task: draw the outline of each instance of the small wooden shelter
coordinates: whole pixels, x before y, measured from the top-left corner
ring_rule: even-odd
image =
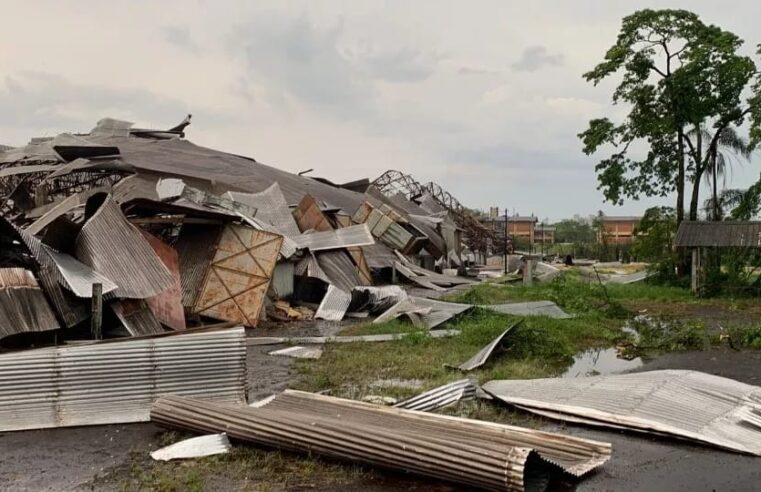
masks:
[[[704,257],[704,253],[707,249],[728,248],[744,249],[749,248],[761,248],[761,221],[729,221],[715,222],[683,221],[680,225],[676,235],[675,246],[692,250],[691,290],[697,294],[701,289],[703,278],[702,262]]]

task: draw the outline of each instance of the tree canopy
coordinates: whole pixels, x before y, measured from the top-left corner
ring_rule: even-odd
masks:
[[[612,153],[597,164],[598,182],[606,200],[619,204],[626,198],[636,199],[641,196],[664,196],[676,191],[676,222],[683,219],[686,183],[691,182],[690,218],[697,218],[700,179],[713,161],[722,134],[729,127],[739,128],[749,117],[752,146],[761,141],[761,107],[761,86],[753,59],[738,53],[743,41],[734,34],[712,25],[706,25],[693,13],[683,10],[655,10],[645,9],[625,17],[616,42],[607,52],[603,61],[583,76],[596,85],[615,74],[622,76],[612,96],[613,104],[625,104],[629,112],[622,122],[615,123],[608,118],[594,118],[580,135],[584,152],[589,155],[604,148],[612,148]],[[704,129],[710,129],[713,136],[707,141],[703,141]]]

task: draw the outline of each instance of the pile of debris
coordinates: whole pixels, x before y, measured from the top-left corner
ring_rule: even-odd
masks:
[[[29,333],[48,332],[45,342],[82,337],[138,336],[162,333],[224,321],[251,327],[267,317],[278,321],[318,319],[340,321],[347,313],[380,312],[403,299],[399,294],[390,305],[373,286],[401,280],[436,292],[475,281],[463,277],[467,238],[463,236],[464,211],[420,188],[418,195],[383,192],[365,179],[339,186],[324,179],[291,174],[246,158],[198,146],[183,138],[191,117],[169,130],[140,129],[125,121],[104,118],[88,133],[33,139],[27,146],[0,151],[0,338],[27,345],[41,341]]]

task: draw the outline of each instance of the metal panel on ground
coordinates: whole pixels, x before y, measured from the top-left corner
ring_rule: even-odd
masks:
[[[171,393],[232,403],[246,403],[246,355],[245,330],[241,327],[223,330],[188,332],[149,338],[116,340],[79,345],[28,350],[0,355],[0,431],[148,421],[151,402],[161,395]]]
[[[506,335],[515,327],[523,321],[519,320],[511,325],[467,361],[457,366],[446,365],[449,367],[463,371],[469,371],[478,368],[485,364],[495,349],[499,346]]]
[[[315,314],[315,319],[322,319],[332,321],[340,321],[348,309],[352,298],[350,294],[338,288],[333,285],[329,285],[326,293]]]
[[[580,476],[608,461],[611,453],[611,444],[557,434],[481,421],[385,407],[354,401],[294,391],[286,391],[259,407],[225,405],[171,396],[159,399],[152,407],[151,419],[159,424],[200,432],[226,432],[231,437],[261,445],[299,452],[317,453],[329,457],[401,470],[490,490],[524,490],[525,479],[542,470],[548,474],[566,472]]]
[[[675,370],[663,370],[629,374],[562,379],[506,380],[491,381],[482,387],[487,393],[519,408],[552,418],[594,425],[620,428],[679,437],[735,451],[761,456],[761,387],[745,384],[734,380],[695,371]]]
[[[426,411],[431,411],[446,407],[459,401],[475,399],[477,391],[477,384],[473,381],[468,379],[464,379],[434,388],[431,390],[399,402],[393,405],[396,408],[401,408],[409,410]]]
[[[240,323],[253,327],[257,325],[262,307],[282,242],[282,236],[242,225],[228,224],[223,230],[197,299],[194,311],[199,314],[218,319]]]

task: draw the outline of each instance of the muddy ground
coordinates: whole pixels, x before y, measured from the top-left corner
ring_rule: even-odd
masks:
[[[122,482],[130,475],[130,463],[134,460],[145,460],[148,452],[159,447],[162,430],[151,424],[132,424],[4,433],[0,434],[0,489],[13,491],[94,490],[120,490]],[[667,439],[609,430],[601,430],[546,421],[543,428],[588,438],[612,442],[614,451],[612,461],[577,483],[563,483],[560,489],[586,491],[626,490],[671,491],[730,490],[757,490],[761,479],[760,459]],[[739,352],[728,349],[666,354],[646,363],[640,370],[665,369],[694,369],[755,384],[761,379],[761,352]],[[250,401],[284,389],[292,377],[289,358],[270,356],[266,354],[281,346],[249,346]],[[426,491],[459,490],[457,486],[408,477],[404,475],[376,471],[362,476],[356,482],[338,487],[332,486],[329,490],[346,490],[387,491],[403,489]],[[310,328],[312,334],[327,334],[336,330],[335,325]],[[283,336],[285,332],[274,329],[266,335]],[[221,484],[216,490],[230,489],[220,476]]]

